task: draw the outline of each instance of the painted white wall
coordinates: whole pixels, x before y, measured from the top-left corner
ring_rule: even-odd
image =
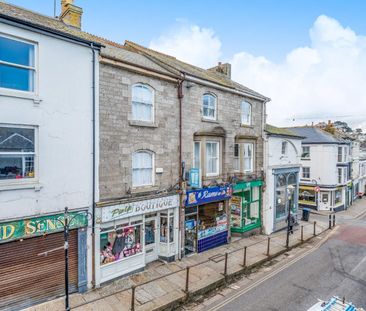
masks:
[[[271,136],[267,136],[265,143],[265,148],[266,186],[263,205],[263,226],[265,234],[269,234],[273,232],[274,228],[274,205],[275,189],[273,169],[296,167],[300,167],[301,163],[301,139],[291,139],[283,137]],[[282,142],[287,140],[287,151],[286,156],[282,155]]]
[[[4,24],[0,24],[0,34],[9,36],[31,42],[36,44],[36,89],[34,94],[0,89],[0,124],[37,126],[36,137],[36,160],[38,168],[36,179],[18,180],[16,184],[10,185],[14,180],[0,184],[0,221],[36,216],[53,213],[62,213],[66,205],[70,209],[88,208],[92,209],[92,173],[93,164],[92,159],[93,154],[92,141],[93,116],[92,95],[92,50],[88,47],[80,45]],[[92,249],[91,228],[88,227],[88,272],[89,288],[92,274]],[[96,189],[98,189],[98,148],[99,126],[98,109],[96,109]],[[99,67],[98,62],[98,55],[96,55],[96,86],[98,86]],[[99,90],[95,89],[96,99],[96,107],[98,107]],[[95,195],[98,202],[99,195],[97,190]]]
[[[0,33],[9,35],[37,43],[37,90],[34,96],[27,94],[23,96],[20,92],[12,92],[14,96],[6,96],[9,92],[0,90],[1,124],[29,125],[38,127],[36,160],[38,164],[38,178],[25,180],[18,180],[20,185],[8,188],[8,183],[0,183],[0,219],[20,218],[48,213],[62,212],[66,205],[71,209],[89,207],[92,203],[92,58],[92,49],[61,40],[6,25],[0,23]],[[42,101],[39,103],[34,102],[38,97]]]

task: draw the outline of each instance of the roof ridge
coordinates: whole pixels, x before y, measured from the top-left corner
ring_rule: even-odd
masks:
[[[164,56],[170,57],[171,58],[175,60],[179,60],[177,58],[168,54],[163,53],[150,48],[145,47],[141,45],[129,40],[125,40],[125,44],[130,45],[137,46],[135,47],[141,48],[145,50],[148,50],[161,55]]]

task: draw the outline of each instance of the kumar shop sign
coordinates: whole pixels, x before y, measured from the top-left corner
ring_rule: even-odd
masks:
[[[63,230],[64,214],[58,214],[52,215],[32,218],[15,221],[10,222],[0,223],[0,242],[6,242],[18,239],[26,238],[41,235],[48,233],[58,232]],[[87,226],[88,222],[86,214],[82,212],[70,212],[68,217],[71,217],[70,229],[73,229]]]
[[[154,212],[171,208],[179,207],[179,195],[173,195],[171,196],[163,197],[152,199],[121,204],[111,206],[107,206],[102,208],[102,222],[107,222],[112,221],[118,219]]]

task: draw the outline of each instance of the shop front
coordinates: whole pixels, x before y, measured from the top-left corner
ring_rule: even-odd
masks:
[[[99,259],[96,263],[96,279],[97,285],[118,277],[141,270],[150,262],[160,259],[167,261],[174,261],[178,253],[178,226],[179,194],[150,199],[102,206],[97,207],[97,231],[96,245],[97,255]]]
[[[229,239],[229,206],[228,201],[231,197],[232,190],[231,186],[218,186],[195,190],[191,190],[186,193],[187,197],[185,203],[185,243],[184,245],[185,255],[198,252],[199,253],[227,243]]]
[[[319,205],[318,204],[318,193],[315,186],[310,186],[300,185],[299,190],[299,200],[298,202],[300,207],[312,208],[313,209],[317,210]]]
[[[263,182],[259,180],[255,181],[247,182],[239,182],[233,186],[233,193],[232,197],[230,201],[231,221],[231,232],[236,233],[243,233],[251,231],[255,229],[260,229],[262,224],[261,219],[262,190]]]
[[[0,223],[0,271],[1,275],[0,288],[0,309],[12,310],[25,308],[38,303],[64,295],[64,272],[65,262],[64,251],[63,214],[57,214]],[[78,291],[85,291],[87,286],[86,270],[87,254],[87,233],[86,229],[88,221],[85,213],[69,213],[71,217],[69,236],[69,285],[70,293]]]

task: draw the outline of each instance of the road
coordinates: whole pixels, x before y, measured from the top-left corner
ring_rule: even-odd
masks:
[[[342,297],[360,307],[366,308],[366,216],[359,220],[343,219],[336,233],[316,250],[252,289],[235,298],[228,301],[224,299],[210,306],[204,310],[236,311],[241,310],[278,311],[282,310],[301,311],[306,310],[320,299],[327,299],[334,295]]]

